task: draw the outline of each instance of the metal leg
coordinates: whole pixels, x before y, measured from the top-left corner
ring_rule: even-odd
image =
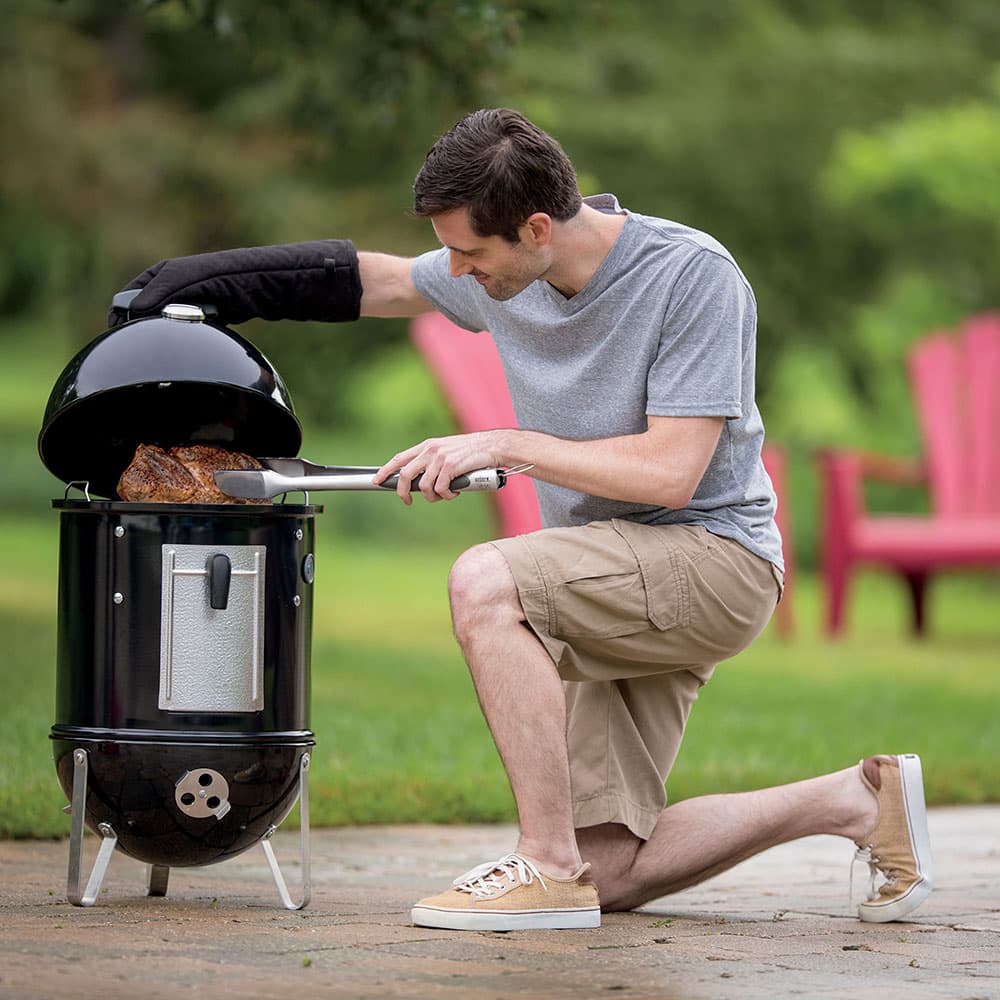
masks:
[[[109,824],[103,823],[98,826],[103,838],[98,855],[84,891],[80,890],[83,853],[84,820],[88,773],[88,754],[81,747],[73,750],[74,770],[71,810],[70,852],[67,885],[67,897],[73,905],[89,907],[95,903],[117,842],[117,836]]]
[[[168,866],[149,864],[146,868],[147,890],[147,895],[153,897],[166,897],[170,870]]]
[[[300,842],[302,873],[302,901],[296,904],[290,896],[270,843],[270,839],[277,828],[272,826],[261,841],[261,846],[283,904],[287,909],[298,910],[307,906],[311,897],[309,838],[309,818],[308,773],[310,758],[309,753],[303,753],[299,766]]]

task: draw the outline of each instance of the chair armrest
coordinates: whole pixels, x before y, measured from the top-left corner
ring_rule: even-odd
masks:
[[[814,453],[820,475],[820,492],[821,514],[824,527],[824,533],[827,538],[846,537],[852,524],[865,515],[865,505],[861,456],[858,452],[823,449]]]
[[[823,516],[827,534],[848,535],[854,524],[866,515],[864,483],[867,479],[901,485],[918,486],[926,482],[925,464],[919,459],[904,459],[851,450],[821,449],[814,454],[820,471]]]
[[[870,480],[897,485],[918,486],[927,485],[926,465],[922,459],[903,458],[849,449],[817,449],[814,456],[822,472],[845,482],[857,482],[859,487],[862,481]]]
[[[857,453],[860,461],[860,471],[863,479],[872,480],[898,485],[920,486],[927,483],[926,467],[922,459],[901,458],[870,453]]]

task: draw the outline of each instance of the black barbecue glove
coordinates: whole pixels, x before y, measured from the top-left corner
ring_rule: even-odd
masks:
[[[234,325],[255,317],[271,320],[353,321],[359,317],[362,291],[357,253],[351,240],[323,240],[290,244],[226,250],[163,260],[139,274],[124,290],[143,289],[126,307],[113,305],[107,320],[111,328],[138,316],[156,314],[168,303],[208,304],[216,308],[220,322]]]

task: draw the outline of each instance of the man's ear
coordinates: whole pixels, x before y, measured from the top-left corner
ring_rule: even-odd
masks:
[[[536,248],[544,247],[550,243],[552,236],[552,219],[547,213],[537,212],[528,217],[519,228],[519,233],[522,241]]]

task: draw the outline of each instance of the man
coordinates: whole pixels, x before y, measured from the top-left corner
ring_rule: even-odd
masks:
[[[829,833],[850,838],[884,883],[858,910],[862,920],[897,920],[919,905],[931,890],[931,865],[919,759],[913,755],[870,757],[857,766],[783,787],[690,799],[665,809],[664,787],[692,704],[719,662],[740,652],[762,631],[780,598],[783,567],[773,491],[760,461],[763,427],[754,399],[756,308],[751,288],[727,251],[711,237],[682,225],[625,211],[611,195],[581,199],[572,165],[556,141],[513,110],[493,108],[467,116],[433,146],[415,181],[415,212],[428,218],[443,248],[413,259],[355,251],[344,241],[231,251],[163,262],[137,278],[134,311],[153,310],[171,299],[214,302],[231,322],[250,316],[335,319],[416,315],[435,307],[469,330],[491,330],[502,358],[521,427],[423,440],[389,459],[375,481],[399,472],[398,493],[407,504],[416,475],[427,500],[453,499],[450,480],[474,468],[532,464],[546,529],[477,546],[458,558],[449,581],[454,627],[515,796],[521,832],[514,852],[457,878],[452,888],[413,907],[413,923],[452,929],[598,927],[601,910],[626,910],[716,874],[767,848],[808,834]]]

